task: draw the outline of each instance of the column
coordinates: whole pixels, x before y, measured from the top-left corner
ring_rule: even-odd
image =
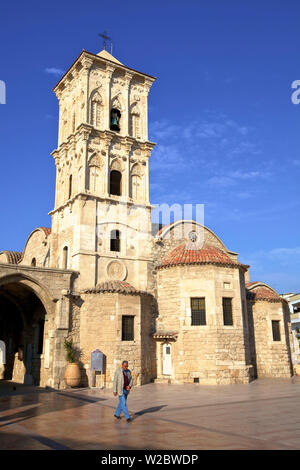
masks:
[[[104,108],[104,129],[110,129],[110,118],[111,98],[111,81],[113,73],[115,69],[116,68],[112,66],[107,64],[106,69],[106,82],[105,89],[106,102]]]
[[[125,74],[125,82],[124,91],[125,97],[124,101],[125,105],[125,115],[123,121],[124,130],[123,133],[125,135],[129,135],[129,131],[130,131],[129,127],[130,117],[130,84],[133,77],[132,73],[126,71]]]
[[[89,78],[90,68],[91,68],[93,64],[93,60],[86,57],[85,57],[82,63],[83,67],[83,71],[81,72],[82,76],[82,88],[84,91],[84,100],[85,112],[82,113],[82,118],[83,122],[88,123],[89,121]],[[77,122],[78,126],[79,122]]]
[[[144,89],[145,89],[144,99],[145,101],[145,109],[143,115],[144,113],[143,126],[143,133],[142,138],[147,141],[148,139],[148,97],[151,85],[152,85],[152,82],[149,80],[145,79]]]

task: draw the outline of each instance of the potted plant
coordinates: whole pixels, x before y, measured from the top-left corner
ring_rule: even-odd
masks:
[[[64,347],[66,351],[66,358],[68,365],[65,372],[64,379],[68,386],[75,387],[79,385],[81,380],[81,374],[79,366],[76,358],[79,354],[73,344],[73,339],[71,338],[70,340],[66,339],[64,341]]]

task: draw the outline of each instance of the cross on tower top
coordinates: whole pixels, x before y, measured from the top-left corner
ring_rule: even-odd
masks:
[[[103,38],[103,47],[105,51],[106,49],[106,40],[110,40],[111,44],[111,55],[112,53],[112,41],[110,37],[108,36],[106,31],[105,30],[102,34],[100,33],[99,32],[98,36]]]

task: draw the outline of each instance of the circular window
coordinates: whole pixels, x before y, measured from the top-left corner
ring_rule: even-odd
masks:
[[[195,231],[191,231],[188,236],[189,236],[189,239],[193,242],[195,242],[197,239],[197,235]]]

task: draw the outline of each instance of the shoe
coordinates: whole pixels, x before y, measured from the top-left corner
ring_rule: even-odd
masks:
[[[121,419],[121,417],[116,415],[113,416],[117,419]]]
[[[132,420],[133,419],[129,418],[125,420],[128,422],[132,422]]]

